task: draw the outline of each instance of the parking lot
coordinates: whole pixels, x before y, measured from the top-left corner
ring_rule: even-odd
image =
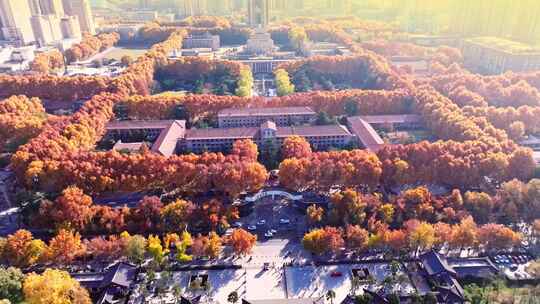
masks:
[[[532,279],[532,277],[528,272],[527,274],[526,268],[533,259],[532,255],[526,254],[500,254],[498,255],[490,256],[491,261],[501,270],[508,279],[515,280],[525,280]]]
[[[498,255],[490,256],[490,258],[496,266],[500,268],[500,269],[505,268],[516,268],[516,266],[526,264],[533,259],[531,255],[525,254],[500,254]]]
[[[294,207],[290,201],[281,198],[273,199],[268,197],[255,202],[254,211],[249,215],[232,224],[236,228],[241,227],[258,236],[258,240],[263,242],[273,238],[295,240],[302,236],[306,229],[305,217],[303,213]]]

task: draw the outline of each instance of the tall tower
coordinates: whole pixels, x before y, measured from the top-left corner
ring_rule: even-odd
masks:
[[[149,9],[151,5],[150,0],[139,0],[139,8],[144,9]]]
[[[200,16],[201,15],[207,15],[208,13],[208,0],[193,0],[193,3],[194,15]]]
[[[234,11],[240,11],[245,9],[246,7],[246,0],[233,0],[232,6]]]
[[[36,41],[31,24],[31,9],[28,1],[14,0],[0,0],[0,30],[4,39],[16,41],[22,44],[25,44]]]
[[[227,15],[231,14],[232,10],[232,0],[208,0],[208,13],[212,15]]]
[[[64,8],[66,14],[70,16],[77,16],[82,32],[86,32],[93,35],[95,34],[95,27],[91,9],[88,0],[63,0]]]
[[[64,16],[64,12],[62,0],[40,0],[41,13],[44,15],[54,15],[59,17],[63,17]]]
[[[39,0],[29,0],[29,4],[32,16],[40,15],[42,14],[41,5]]]
[[[248,0],[248,22],[251,27],[263,27],[263,28],[267,26],[269,22],[269,10],[270,12],[269,1],[271,0]]]

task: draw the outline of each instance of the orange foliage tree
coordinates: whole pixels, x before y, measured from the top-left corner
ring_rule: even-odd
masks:
[[[309,142],[304,138],[300,136],[291,136],[286,138],[283,142],[281,150],[282,156],[284,159],[291,158],[300,158],[309,157],[312,152]]]
[[[257,240],[257,236],[250,233],[242,229],[235,229],[232,233],[228,238],[227,242],[232,248],[235,254],[240,255],[246,255],[250,253],[255,244]]]

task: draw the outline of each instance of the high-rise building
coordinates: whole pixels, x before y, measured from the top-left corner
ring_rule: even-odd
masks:
[[[233,9],[235,12],[240,11],[246,9],[246,0],[233,0],[232,3]]]
[[[233,5],[232,4],[232,0],[208,0],[208,13],[211,15],[218,15],[218,16],[231,14],[232,12]]]
[[[0,28],[3,39],[15,41],[22,44],[26,44],[35,41],[35,37],[33,31],[31,23],[31,9],[28,1],[18,0],[0,0]]]
[[[55,15],[37,15],[31,17],[31,22],[34,33],[36,39],[40,45],[44,45],[49,44],[53,42],[61,40],[64,38],[62,34],[60,23],[60,18]]]
[[[248,0],[248,19],[250,27],[266,27],[269,22],[270,0]]]
[[[351,9],[351,0],[327,0],[327,4],[326,5],[328,9],[334,12],[341,14],[346,14],[350,13]]]
[[[64,10],[67,15],[72,16],[77,16],[80,25],[81,31],[91,34],[95,34],[95,27],[91,9],[88,0],[63,0]]]
[[[82,36],[80,27],[78,19],[76,16],[66,16],[61,19],[60,27],[61,27],[62,34],[64,38],[73,39],[81,38]]]
[[[64,10],[62,0],[40,0],[41,14],[46,15],[54,15],[59,17],[63,17],[64,15]]]
[[[150,8],[151,5],[151,1],[149,0],[139,0],[139,8],[146,9]]]
[[[208,0],[180,0],[178,4],[178,13],[181,17],[196,16],[207,15],[208,13]]]
[[[37,15],[41,15],[42,13],[41,7],[40,0],[29,0],[29,4],[31,12],[32,17],[33,16]]]

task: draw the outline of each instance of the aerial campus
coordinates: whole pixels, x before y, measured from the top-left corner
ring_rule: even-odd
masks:
[[[522,0],[358,1],[286,0],[0,0],[0,304],[113,304],[166,303],[197,304],[335,304],[540,303],[540,19],[540,2]]]

